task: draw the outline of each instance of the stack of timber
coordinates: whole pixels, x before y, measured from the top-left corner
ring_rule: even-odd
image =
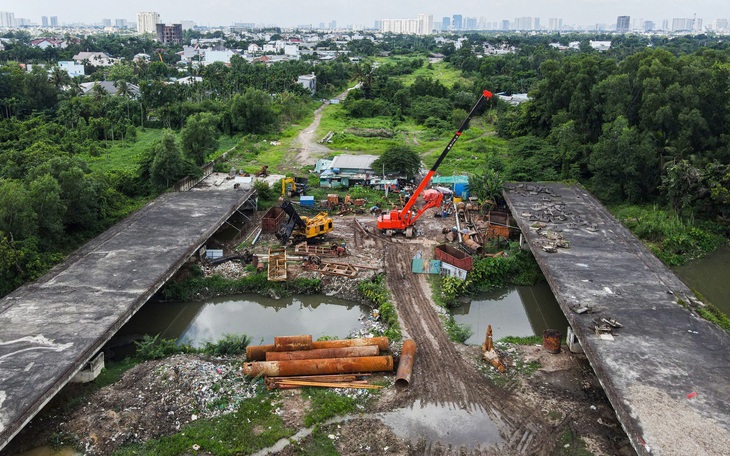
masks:
[[[247,347],[247,359],[253,362],[244,363],[243,374],[249,376],[265,376],[267,388],[292,388],[304,386],[313,386],[343,388],[378,388],[361,379],[364,373],[393,371],[393,356],[379,356],[380,350],[388,350],[388,339],[384,337],[313,342],[311,335],[276,337],[273,345]]]

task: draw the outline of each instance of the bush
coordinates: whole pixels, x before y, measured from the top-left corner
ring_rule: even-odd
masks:
[[[178,346],[175,339],[160,339],[159,334],[154,336],[145,335],[142,341],[135,341],[136,351],[136,356],[141,359],[146,360],[160,359],[172,356],[178,354],[189,353],[192,351],[190,347],[186,345],[182,345]]]
[[[225,356],[236,355],[245,353],[247,347],[251,342],[251,338],[244,334],[240,335],[224,334],[222,339],[216,343],[206,342],[201,350],[204,354],[212,356]]]
[[[254,187],[259,197],[263,201],[273,201],[277,199],[277,194],[270,185],[266,182],[262,180],[256,180],[254,183]]]

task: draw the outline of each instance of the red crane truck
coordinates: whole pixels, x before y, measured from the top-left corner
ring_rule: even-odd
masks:
[[[430,182],[435,172],[443,160],[461,135],[470,120],[483,102],[492,97],[492,93],[484,89],[482,94],[474,106],[453,137],[419,185],[404,207],[400,210],[394,209],[387,213],[380,215],[377,220],[377,227],[380,232],[392,234],[399,233],[404,233],[408,238],[413,237],[415,223],[425,211],[431,208],[440,206],[444,196],[439,191],[430,189],[423,192]],[[416,212],[411,210],[421,193],[423,193],[425,204],[421,209]]]

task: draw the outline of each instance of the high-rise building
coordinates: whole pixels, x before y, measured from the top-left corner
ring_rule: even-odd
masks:
[[[182,24],[173,24],[169,25],[158,23],[156,26],[157,41],[167,44],[182,44]]]
[[[536,30],[540,30],[540,19],[539,17],[535,17],[534,20],[534,24],[533,29]]]
[[[112,22],[111,19],[107,18],[103,19],[102,20],[102,26],[105,27],[111,27]]]
[[[477,18],[472,17],[468,17],[464,19],[464,28],[467,30],[476,30],[477,28]]]
[[[449,30],[451,26],[451,18],[449,17],[443,17],[442,20],[442,24],[441,29],[444,30]]]
[[[41,23],[42,27],[48,27],[49,25],[48,17],[46,16],[42,16],[41,19]]]
[[[669,21],[668,19],[664,19],[662,22],[662,30],[664,31],[668,31],[669,29]]]
[[[672,23],[671,31],[676,32],[686,32],[693,31],[694,27],[694,20],[690,18],[673,18]]]
[[[141,12],[137,14],[137,29],[139,33],[144,34],[157,34],[157,25],[160,21],[160,17],[159,13],[155,12]]]
[[[15,26],[15,16],[13,12],[10,12],[0,11],[0,27],[11,27]]]
[[[728,26],[729,24],[728,19],[716,19],[714,23],[714,29],[719,31],[723,31],[728,30]]]
[[[337,28],[337,24],[336,20],[331,20],[329,24],[329,28],[332,30],[336,30]]]
[[[195,22],[191,20],[183,20],[179,22],[182,26],[183,31],[190,30],[192,30],[195,26]],[[255,26],[251,25],[250,29],[253,29],[254,27]]]
[[[51,16],[50,19],[50,26],[53,27],[58,27],[58,17],[56,16]]]
[[[453,15],[453,29],[456,30],[462,30],[463,26],[463,19],[462,15]]]
[[[120,28],[126,28],[128,27],[126,19],[115,19],[115,27]]]
[[[704,19],[695,17],[693,20],[693,31],[697,33],[701,33],[703,29],[703,20]]]
[[[654,30],[655,25],[653,21],[644,21],[643,24],[643,29],[645,32],[649,32]]]
[[[502,20],[501,30],[510,30],[510,24],[509,20]]]
[[[422,13],[417,15],[418,27],[417,35],[431,35],[434,29],[433,20],[433,14],[428,14]]]
[[[515,25],[514,29],[517,30],[532,30],[532,17],[521,17],[519,18],[515,18]]]
[[[630,16],[618,16],[617,20],[616,31],[619,33],[625,33],[629,31],[630,25]]]
[[[561,18],[550,18],[548,24],[548,31],[558,31],[562,30],[563,23],[563,19]]]

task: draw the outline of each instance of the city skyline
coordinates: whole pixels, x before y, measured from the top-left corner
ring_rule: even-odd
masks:
[[[558,0],[548,2],[496,0],[487,6],[484,2],[472,0],[450,3],[431,0],[418,1],[406,0],[399,2],[376,0],[363,7],[360,3],[331,0],[320,0],[313,9],[311,4],[282,0],[243,5],[233,0],[211,0],[200,9],[200,3],[189,0],[134,0],[122,3],[104,3],[88,0],[77,1],[70,5],[48,0],[39,0],[22,4],[0,0],[0,11],[15,12],[15,17],[26,18],[40,25],[42,16],[58,16],[59,24],[80,23],[101,23],[103,18],[135,20],[138,12],[152,11],[160,13],[160,21],[168,23],[190,20],[201,26],[227,26],[237,22],[274,25],[285,27],[309,24],[315,25],[336,21],[339,26],[354,25],[372,26],[374,22],[384,19],[414,18],[419,14],[432,14],[435,22],[440,23],[442,17],[460,15],[464,17],[483,17],[490,21],[512,20],[518,17],[540,17],[546,23],[549,18],[562,18],[564,24],[583,26],[615,23],[618,16],[630,16],[632,20],[657,21],[696,17],[704,19],[706,25],[716,18],[730,18],[730,4],[725,0],[700,0],[690,4],[676,0],[647,0],[643,2],[630,2],[626,0]]]

